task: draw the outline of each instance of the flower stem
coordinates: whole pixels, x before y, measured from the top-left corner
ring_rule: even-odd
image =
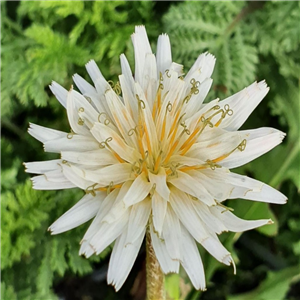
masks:
[[[164,279],[164,275],[161,269],[153,248],[150,233],[148,229],[146,236],[146,272],[147,294],[147,300],[164,300],[165,298]]]

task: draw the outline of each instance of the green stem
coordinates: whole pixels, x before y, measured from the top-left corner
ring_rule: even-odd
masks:
[[[269,184],[272,186],[276,187],[280,182],[282,174],[286,172],[290,165],[298,154],[300,149],[300,143],[298,142],[293,148],[291,152],[290,152],[288,156],[285,160],[281,167],[273,177]]]
[[[17,135],[20,139],[24,140],[25,139],[24,135],[24,131],[21,130],[21,129],[8,119],[5,118],[1,120],[1,127],[5,127],[12,132]]]
[[[163,300],[165,299],[164,276],[164,275],[161,269],[153,248],[150,233],[148,229],[146,236],[146,272],[147,294],[147,300]]]

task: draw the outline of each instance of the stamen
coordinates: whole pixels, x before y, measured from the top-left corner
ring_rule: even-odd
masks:
[[[175,176],[177,178],[178,176],[177,169],[180,165],[179,163],[175,164],[173,163],[175,162],[172,162],[169,167],[171,171],[171,174],[168,176]]]
[[[83,126],[84,124],[84,120],[81,118],[79,118],[78,121],[78,125]]]
[[[190,132],[188,128],[187,130],[187,124],[186,126],[185,121],[184,121],[179,124],[183,127],[184,127],[183,133],[187,133],[185,134],[190,135]],[[182,137],[182,134],[181,135]]]
[[[200,82],[195,80],[193,77],[190,82],[192,85],[192,86],[189,93],[188,94],[185,98],[184,97],[183,103],[188,103],[191,98],[193,94],[196,95],[199,93],[199,89],[198,89],[200,85]]]
[[[140,108],[145,109],[145,105],[144,101],[140,99],[138,95],[136,93],[136,97],[138,101],[139,107]]]
[[[223,213],[227,211],[234,211],[234,209],[230,207],[228,207],[224,205],[218,201],[215,200],[215,201],[217,205],[218,206],[219,206],[225,209],[225,210],[220,213]]]
[[[230,108],[228,104],[227,103],[224,107],[224,111],[223,109],[219,110],[222,111],[221,117],[220,118],[215,125],[217,127],[221,124],[222,120],[227,116],[225,115],[232,116],[233,114],[233,110],[231,109]]]
[[[169,101],[166,107],[166,111],[171,112],[172,110],[172,105],[170,101]]]
[[[150,198],[152,198],[154,193],[156,189],[156,183],[154,183],[149,193]]]
[[[167,77],[170,78],[171,78],[171,75],[169,74],[169,70],[168,68],[165,72]]]
[[[162,157],[162,153],[164,152],[160,151],[160,153],[157,159],[156,160],[154,167],[154,172],[156,175],[160,166],[160,164]]]
[[[238,149],[240,151],[244,151],[246,147],[247,140],[245,139],[243,139],[241,143],[231,151],[230,152],[223,155],[213,160],[214,163],[221,161],[226,158],[236,150]]]
[[[214,162],[216,161],[212,161],[208,159],[207,161],[206,159],[206,163],[209,165],[212,170],[215,170],[216,168],[220,168],[222,167]]]
[[[113,88],[114,92],[118,95],[120,95],[122,90],[121,89],[120,83],[118,80],[117,82]]]
[[[108,115],[104,112],[102,112],[98,115],[98,119],[99,123],[103,123],[101,121],[101,116],[104,115],[106,117],[104,121],[104,125],[107,125],[105,126],[109,125],[110,121],[107,116]]]
[[[164,86],[162,82],[163,82],[163,76],[161,72],[160,71],[159,78],[160,76],[159,85],[159,89],[163,90],[164,88]]]
[[[93,194],[91,195],[95,197],[96,195],[95,190],[95,186],[98,184],[96,183],[86,188],[85,191],[86,194]]]
[[[194,166],[185,166],[180,168],[180,172],[181,171],[185,172],[191,170],[196,170],[207,169],[207,166],[203,165],[196,165]]]
[[[70,133],[67,134],[67,138],[70,139],[72,139],[74,135],[74,132],[72,130],[71,128]]]
[[[107,195],[109,195],[114,184],[113,181],[111,181],[107,188]]]
[[[92,99],[89,97],[88,96],[84,96],[89,103],[92,103]]]

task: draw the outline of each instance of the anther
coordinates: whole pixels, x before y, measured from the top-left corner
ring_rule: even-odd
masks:
[[[169,101],[166,107],[166,111],[171,112],[172,110],[172,105],[170,101]]]
[[[119,81],[117,81],[117,82],[113,88],[113,89],[117,95],[120,95],[121,93],[121,87]]]
[[[247,142],[245,138],[238,146],[237,149],[241,151],[244,151],[246,147],[246,144]]]
[[[149,193],[150,198],[152,198],[156,189],[156,183],[154,183]]]
[[[68,139],[72,139],[74,135],[74,133],[71,129],[70,133],[67,134],[67,137]]]
[[[144,101],[140,99],[138,95],[136,93],[136,97],[138,101],[139,106],[143,109],[145,109],[145,105]]]
[[[214,170],[217,168],[221,168],[221,166],[212,161],[208,159],[207,161],[206,159],[206,162],[210,167],[213,171]]]
[[[101,120],[101,116],[104,115],[105,117],[105,119],[103,123],[105,123],[103,124],[107,126],[110,122],[111,121],[107,118],[107,114],[105,112],[101,112],[98,116],[98,119],[99,123],[102,123]]]
[[[92,101],[92,99],[90,97],[86,96],[84,96],[89,103],[93,102]]]
[[[95,190],[95,186],[98,184],[96,183],[86,188],[85,193],[88,194],[92,194],[92,196],[96,196]]]
[[[112,189],[114,184],[113,181],[111,181],[107,188],[107,195],[109,195],[111,191],[111,189]]]
[[[84,124],[84,120],[81,118],[79,118],[78,121],[78,125],[83,126]]]

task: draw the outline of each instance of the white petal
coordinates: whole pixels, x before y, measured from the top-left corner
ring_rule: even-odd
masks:
[[[49,227],[51,234],[58,234],[69,230],[79,226],[84,223],[88,221],[96,215],[104,198],[105,198],[106,194],[105,192],[101,192],[94,196],[90,194],[85,195],[82,199],[71,208]]]
[[[75,163],[80,164],[95,166],[102,166],[107,165],[114,164],[118,163],[118,161],[114,155],[112,153],[105,149],[99,149],[97,150],[80,152],[70,151],[62,151],[61,154],[61,158],[66,161]]]
[[[239,132],[242,134],[248,134],[247,140],[246,147],[244,151],[235,151],[226,158],[218,163],[221,165],[228,168],[233,168],[238,167],[247,163],[253,160],[269,151],[282,142],[283,138],[285,137],[285,133],[275,129],[271,128],[258,128],[260,129],[249,130]]]
[[[129,210],[127,210],[121,217],[120,219],[113,223],[109,223],[103,222],[98,229],[98,232],[91,238],[90,243],[95,250],[96,254],[100,253],[116,239],[124,230],[128,222],[129,214]]]
[[[222,158],[228,156],[227,159],[232,156],[234,156],[236,152],[242,152],[237,149],[233,150],[236,148],[242,143],[244,139],[248,139],[250,136],[243,132],[227,132],[223,131],[223,134],[219,135],[209,140],[204,141],[200,141],[194,144],[186,154],[186,155],[194,157],[204,161],[209,160],[216,160],[217,163],[220,164],[219,160],[222,162],[226,161],[226,158]],[[231,152],[234,150],[233,154]]]
[[[126,195],[128,191],[132,184],[132,181],[126,181],[122,186],[120,189],[119,193],[113,205],[109,211],[105,216],[103,219],[103,222],[106,222],[111,223],[117,221],[126,211],[128,209],[123,201],[124,196]]]
[[[111,208],[114,204],[119,193],[119,192],[118,188],[109,193],[101,204],[101,205],[96,216],[89,227],[84,236],[81,242],[82,246],[80,251],[83,255],[85,246],[83,244],[84,241],[89,242],[93,236],[97,233],[101,225],[104,218],[108,213],[111,209]]]
[[[67,99],[68,91],[64,88],[54,81],[53,80],[50,86],[49,84],[49,87],[52,92],[62,105],[66,108],[67,108]]]
[[[154,227],[150,226],[151,241],[157,258],[161,268],[164,274],[173,273],[178,273],[179,271],[179,261],[173,260],[171,258],[168,252],[164,241],[158,237],[156,233],[154,233],[153,228]]]
[[[211,235],[205,240],[201,242],[201,245],[213,256],[219,261],[227,265],[233,264],[234,267],[235,265],[230,253],[221,243],[218,238],[215,234],[211,233]]]
[[[215,203],[214,199],[213,198],[200,183],[191,176],[184,172],[178,171],[176,172],[177,176],[173,178],[172,177],[167,180],[179,189],[197,198],[203,202],[208,205],[214,205]]]
[[[166,70],[170,68],[172,61],[171,47],[170,43],[169,36],[165,34],[163,34],[158,37],[157,48],[156,61],[157,59],[158,76],[160,71],[163,74]]]
[[[165,243],[166,247],[171,258],[175,260],[181,260],[180,245],[181,232],[181,228],[180,223],[178,218],[169,204],[168,207],[164,222],[163,229],[163,236]]]
[[[123,200],[123,202],[127,205],[125,206],[130,206],[144,200],[149,193],[152,187],[151,183],[147,181],[147,177],[143,171],[137,178],[136,178],[125,196]]]
[[[36,139],[43,143],[49,141],[67,137],[67,133],[60,131],[48,128],[31,123],[29,123],[28,133]]]
[[[97,107],[99,112],[104,113],[102,112],[106,113],[109,118],[109,119],[113,120],[112,116],[105,97],[105,93],[109,90],[111,89],[111,87],[109,83],[103,78],[105,77],[100,77],[94,82],[99,98],[99,104]],[[111,124],[107,125],[110,126],[110,125]]]
[[[215,216],[222,221],[228,230],[235,232],[241,232],[259,227],[267,224],[271,224],[273,223],[270,219],[268,220],[244,220],[240,218],[239,218],[227,210],[219,206],[214,206],[216,207],[210,207],[209,209],[214,216]]]
[[[80,91],[83,95],[90,94],[96,94],[97,92],[95,88],[89,83],[79,75],[78,74],[74,74],[73,77],[73,79],[76,85],[79,89]]]
[[[223,201],[227,199],[230,195],[232,191],[233,187],[230,183],[232,182],[228,181],[230,182],[225,182],[223,178],[226,176],[221,177],[221,178],[216,179],[218,178],[213,177],[214,173],[215,170],[198,170],[200,171],[192,170],[186,172],[190,175],[200,183],[215,200],[219,201]],[[211,177],[208,177],[207,174],[211,174]]]
[[[208,227],[216,233],[219,234],[225,231],[227,231],[228,228],[221,222],[219,218],[218,218],[210,211],[208,206],[204,204],[200,201],[192,201],[192,203],[196,211],[201,219],[206,225]]]
[[[146,30],[144,26],[136,26],[135,29],[135,33],[131,35],[132,39],[132,42],[134,47],[135,61],[135,80],[138,82],[142,82],[143,78],[144,69],[146,54],[151,53],[153,53],[152,52],[149,41],[147,35]]]
[[[155,191],[152,197],[152,213],[153,225],[156,232],[158,233],[159,237],[161,237],[163,225],[165,218],[167,210],[167,201],[164,199]]]
[[[81,245],[81,247],[79,251],[79,255],[83,255],[87,258],[88,258],[94,254],[95,252],[95,251],[89,243],[90,242],[84,241],[83,241]]]
[[[108,276],[107,278],[108,284],[113,284],[117,292],[120,289],[128,276],[129,273],[132,268],[137,256],[143,240],[145,233],[145,229],[144,229],[134,243],[130,244],[126,244],[126,231],[119,237],[114,246],[110,260],[108,272]]]
[[[186,229],[181,225],[181,255],[182,259],[181,264],[185,270],[189,277],[195,289],[200,290],[206,290],[205,277],[203,265],[197,246],[194,240]]]
[[[82,120],[80,119],[79,114],[79,108],[84,105],[83,101],[87,103],[88,103],[86,99],[77,93],[71,88],[72,89],[68,92],[67,101],[67,113],[69,122],[72,129],[74,133],[90,136],[90,133],[88,129]],[[79,100],[84,100],[82,101]]]
[[[107,126],[103,124],[99,123],[95,123],[92,129],[91,128],[91,132],[95,138],[100,142],[98,143],[104,143],[105,148],[106,147],[110,147],[123,159],[131,163],[135,163],[135,161],[141,157],[137,150],[127,145],[123,139],[113,130]],[[108,143],[108,146],[105,144]]]
[[[185,166],[193,166],[206,164],[204,163],[206,162],[197,158],[180,155],[172,155],[172,157],[170,159],[170,164],[173,163],[174,163],[175,166],[177,162],[178,163]]]
[[[26,169],[24,170],[28,173],[40,174],[44,174],[45,172],[52,171],[57,169],[61,170],[60,163],[61,165],[62,161],[61,159],[55,159],[57,160],[53,160],[38,162],[32,162],[24,163]]]
[[[122,102],[120,99],[113,90],[110,90],[106,92],[105,96],[112,115],[114,119],[116,125],[118,129],[129,146],[133,147],[137,147],[137,138],[135,134],[131,135],[130,136],[130,131],[136,127],[135,123],[132,118],[130,112]]]
[[[212,80],[211,78],[207,78],[202,82],[198,88],[198,92],[197,94],[193,94],[187,104],[185,104],[183,113],[184,112],[186,112],[186,116],[187,118],[191,116],[197,112],[200,108],[208,93],[210,89],[212,84]],[[191,89],[187,90],[190,91],[190,90]]]
[[[128,83],[133,82],[134,82],[133,75],[132,77],[132,72],[130,66],[126,57],[124,54],[121,54],[120,56],[120,60],[122,73],[128,82]]]
[[[101,186],[104,187],[111,185],[113,185],[118,184],[131,179],[132,166],[130,164],[124,163],[118,163],[113,165],[112,165],[95,170],[96,171],[85,170],[86,178],[91,181],[96,182]]]
[[[185,77],[184,81],[189,82],[193,78],[197,81],[203,82],[205,79],[211,77],[214,68],[215,62],[216,60],[214,56],[208,53],[204,53],[199,56],[190,70]]]
[[[147,53],[146,56],[142,82],[140,82],[146,98],[149,105],[150,110],[152,110],[154,101],[156,97],[158,85],[157,78],[157,68],[156,64],[155,55],[153,54]]]
[[[145,232],[145,229],[148,222],[151,210],[151,201],[148,197],[146,199],[132,206],[128,224],[128,230],[126,240],[126,244],[131,244],[135,242],[142,232]]]
[[[104,78],[102,74],[94,60],[90,60],[86,65],[86,68],[89,75],[95,84],[99,78]]]
[[[219,127],[227,130],[232,131],[238,130],[261,101],[269,91],[269,86],[268,88],[264,80],[259,83],[255,82],[243,90],[227,98],[220,102],[220,104],[224,105],[228,104],[233,111],[233,115],[229,118],[225,118],[220,125]]]
[[[148,102],[145,97],[145,96],[141,87],[137,82],[135,85],[135,92],[136,94],[143,103],[144,104],[140,104],[142,108],[141,108],[139,112],[143,121],[143,131],[145,132],[145,136],[147,139],[147,149],[149,153],[150,156],[152,154],[150,153],[158,154],[158,139],[156,129],[152,115]]]
[[[181,64],[177,64],[179,63],[172,62],[171,67],[170,65],[170,70],[172,70],[176,72],[180,76],[184,75],[183,69],[183,65]]]
[[[151,182],[152,186],[155,184],[156,188],[155,189],[160,196],[164,198],[162,199],[169,200],[170,191],[167,185],[166,180],[167,182],[167,177],[164,168],[160,168],[157,174],[154,174],[149,171],[148,174],[150,182]]]
[[[56,190],[72,188],[78,187],[71,182],[63,175],[61,170],[56,170],[58,171],[52,172],[54,171],[48,172],[43,175],[36,176],[31,178],[33,184],[33,188],[37,190]]]
[[[93,138],[88,136],[72,134],[72,133],[68,134],[64,133],[64,137],[48,140],[44,142],[44,150],[47,152],[59,153],[63,151],[77,151],[81,152],[94,150],[99,149],[99,143]]]
[[[173,209],[180,220],[185,227],[196,240],[201,243],[210,236],[209,235],[203,223],[199,217],[195,209],[189,196],[185,193],[173,187],[172,186],[170,197],[170,203]],[[194,200],[197,201],[199,200]]]
[[[85,172],[85,171],[75,166],[68,163],[67,164],[63,164],[61,165],[64,176],[71,182],[78,187],[85,190],[86,189],[94,184],[94,182],[86,179]]]
[[[243,186],[242,188],[235,188],[229,197],[229,199],[239,198],[263,202],[279,204],[285,204],[287,201],[287,197],[272,187],[257,180],[247,177],[247,187]],[[258,189],[253,188],[253,186],[255,187],[260,186],[260,188]],[[235,176],[237,175],[236,173]]]

